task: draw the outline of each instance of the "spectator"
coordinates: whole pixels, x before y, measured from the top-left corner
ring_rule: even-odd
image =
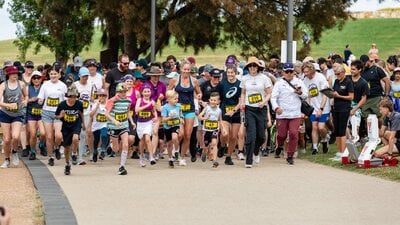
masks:
[[[368,53],[369,55],[370,60],[372,60],[376,62],[379,59],[378,54],[379,51],[376,44],[374,43],[372,43],[371,47]]]
[[[348,44],[346,44],[344,52],[344,62],[347,62],[349,59],[350,55],[351,55],[353,54],[350,48],[350,45]]]

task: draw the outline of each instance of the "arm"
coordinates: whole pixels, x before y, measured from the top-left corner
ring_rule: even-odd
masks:
[[[200,87],[200,86],[197,79],[195,78],[193,78],[193,82],[195,90],[196,93],[199,100],[202,99],[202,93]]]
[[[153,100],[152,100],[147,104],[143,106],[140,106],[140,103],[142,99],[140,98],[139,98],[136,103],[135,110],[135,112],[139,112],[142,111],[148,107],[153,104],[154,107],[155,105],[155,104]]]
[[[91,110],[89,116],[90,114],[90,116],[92,119],[94,115],[99,107],[100,103],[101,102],[97,102],[95,105],[95,107]]]
[[[27,87],[24,82],[20,81],[21,88],[23,96],[23,98],[22,105],[25,106],[27,105],[29,96],[28,95],[28,91]]]
[[[390,81],[388,77],[386,77],[382,79],[385,85],[385,89],[384,91],[386,96],[389,96],[390,92]]]
[[[349,95],[345,96],[340,95],[336,92],[335,91],[334,97],[336,98],[340,98],[346,100],[352,101],[354,97],[354,92],[349,92]]]
[[[5,108],[10,107],[10,104],[8,103],[4,103],[3,100],[4,102],[3,98],[4,88],[5,90],[4,81],[0,86],[0,99],[1,99],[0,103],[0,107],[4,107]]]
[[[395,144],[397,139],[396,138],[396,131],[390,131],[389,141],[388,154],[391,155],[392,155],[392,154],[394,147]]]
[[[82,111],[79,111],[80,117],[81,115],[82,125],[82,130],[86,130],[85,122],[84,117],[83,111],[83,107],[82,106]]]
[[[177,82],[177,78],[174,78],[170,80],[169,83],[167,90],[173,90],[175,87]]]
[[[158,116],[157,109],[155,106],[153,109],[153,120],[155,123],[158,119]]]
[[[365,104],[367,97],[366,95],[363,95],[361,99],[356,106],[353,106],[355,107],[351,110],[350,114],[353,115],[354,115],[355,111],[361,107],[361,106]]]
[[[202,121],[208,118],[209,117],[204,116],[204,115],[206,111],[206,107],[207,108],[206,106],[199,115],[198,117],[200,121],[201,120]]]
[[[240,106],[241,108],[245,107],[245,101],[246,91],[244,87],[242,87],[242,89],[240,99]]]
[[[384,137],[385,132],[387,128],[387,126],[382,125],[382,126],[379,130],[379,135],[380,137]]]

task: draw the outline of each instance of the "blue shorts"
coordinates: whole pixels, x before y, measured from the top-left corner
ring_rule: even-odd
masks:
[[[182,115],[183,113],[183,118],[186,119],[191,118],[195,118],[196,116],[195,112],[183,112]]]
[[[0,111],[0,122],[3,123],[8,123],[10,124],[15,122],[19,122],[23,123],[24,119],[24,117],[22,116],[18,116],[14,117],[10,116],[4,112],[2,111]]]
[[[312,122],[325,123],[327,122],[330,116],[330,113],[325,113],[327,114],[323,114],[318,118],[316,118],[316,114],[312,114],[310,117],[310,121]]]
[[[55,118],[55,112],[50,111],[46,110],[43,110],[42,113],[42,121],[45,123],[61,123],[62,121]]]

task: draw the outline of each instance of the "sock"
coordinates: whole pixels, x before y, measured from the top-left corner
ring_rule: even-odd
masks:
[[[313,142],[312,147],[313,145],[313,149],[317,149],[318,148],[318,144],[314,144]]]
[[[123,150],[121,154],[121,157],[120,166],[125,166],[126,161],[128,153],[128,151],[127,150]]]
[[[12,154],[18,153],[16,152],[18,151],[13,150],[12,149]]]
[[[7,161],[10,161],[10,158],[9,157],[4,159]]]
[[[32,153],[36,153],[36,152],[35,148],[31,148],[30,150]]]

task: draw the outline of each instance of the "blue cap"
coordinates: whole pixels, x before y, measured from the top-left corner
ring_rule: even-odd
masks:
[[[84,76],[88,76],[89,75],[89,71],[87,67],[81,67],[79,70],[79,77]]]
[[[292,63],[285,63],[283,66],[283,71],[294,70],[294,67]]]

